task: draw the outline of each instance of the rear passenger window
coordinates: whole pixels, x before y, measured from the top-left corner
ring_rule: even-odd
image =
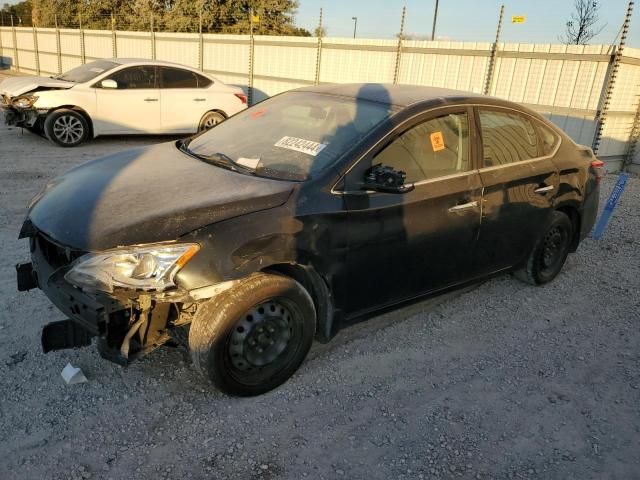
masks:
[[[540,122],[537,122],[538,128],[540,132],[541,140],[543,155],[548,155],[552,154],[560,140],[560,137],[550,128]]]
[[[541,156],[540,142],[536,131],[531,121],[522,115],[516,113],[487,110],[480,110],[479,114],[482,132],[483,148],[483,167],[498,166],[535,158]]]
[[[162,75],[162,88],[198,88],[198,83],[196,73],[190,71],[176,68],[161,67]]]
[[[205,88],[209,86],[213,83],[209,78],[202,76],[204,75],[195,74],[197,81],[198,88]]]
[[[407,174],[406,181],[411,182],[436,178],[470,170],[468,117],[466,112],[445,115],[429,120],[410,129],[399,136],[386,147],[375,157],[374,162],[390,166]]]

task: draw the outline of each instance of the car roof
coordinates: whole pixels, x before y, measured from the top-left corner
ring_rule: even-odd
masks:
[[[440,100],[462,102],[471,100],[475,103],[495,104],[494,98],[471,92],[443,88],[411,85],[402,85],[378,83],[354,83],[350,84],[331,84],[300,88],[295,91],[306,91],[373,101],[385,104],[403,107],[418,103]],[[492,99],[487,102],[482,100]],[[512,102],[504,102],[510,105]]]
[[[197,70],[190,66],[177,63],[159,60],[148,59],[142,58],[113,58],[109,59],[106,59],[122,65],[153,65],[170,66],[184,68],[192,70]]]

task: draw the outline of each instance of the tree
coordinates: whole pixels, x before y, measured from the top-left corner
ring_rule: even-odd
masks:
[[[32,26],[32,4],[31,0],[27,0],[11,5],[5,3],[0,12],[0,25],[5,26],[11,25],[11,17],[13,17],[13,21],[16,26]]]
[[[564,43],[568,44],[585,45],[593,38],[603,31],[606,25],[599,26],[599,10],[600,6],[598,0],[575,0],[574,7],[575,11],[571,14],[570,18],[566,23],[566,30],[564,36],[558,38]]]

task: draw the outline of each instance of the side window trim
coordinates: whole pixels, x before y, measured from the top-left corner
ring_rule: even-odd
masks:
[[[547,155],[543,155],[528,159],[499,165],[489,166],[484,166],[483,143],[482,134],[483,136],[480,118],[480,110],[489,110],[507,112],[513,112],[528,119],[532,125],[539,141],[541,141],[541,136],[538,124],[544,123],[534,116],[526,112],[509,107],[494,105],[476,105],[473,107],[476,120],[476,125],[478,141],[478,153],[477,157],[478,163],[478,170],[484,172],[502,168],[507,168],[514,165],[519,165],[551,158],[556,154],[562,142],[562,137],[552,128],[545,125],[545,127],[552,131],[557,140],[556,144],[552,152]]]
[[[123,68],[120,68],[114,71],[109,72],[106,76],[100,79],[90,87],[103,90],[105,89],[100,85],[103,80],[112,79],[114,75],[119,74],[129,69],[144,67],[148,68],[152,68],[154,71],[154,86],[149,88],[143,88],[135,89],[125,88],[121,90],[154,90],[159,88],[158,67],[154,65],[123,65]]]

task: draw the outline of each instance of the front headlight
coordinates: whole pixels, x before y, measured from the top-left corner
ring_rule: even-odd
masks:
[[[175,286],[174,279],[176,274],[193,256],[199,249],[199,245],[190,243],[181,244],[162,244],[120,248],[99,253],[90,253],[79,258],[65,276],[67,281],[79,287],[107,292],[113,292],[115,287],[146,290],[159,292],[171,287]]]
[[[25,95],[17,97],[11,101],[13,105],[20,108],[28,108],[32,106],[36,101],[39,97],[31,95]]]

